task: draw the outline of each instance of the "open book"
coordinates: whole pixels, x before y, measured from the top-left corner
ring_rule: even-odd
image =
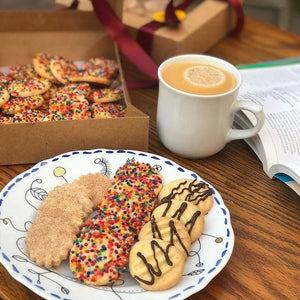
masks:
[[[259,64],[239,66],[243,81],[239,93],[238,100],[249,100],[263,105],[265,116],[265,123],[258,135],[246,140],[262,162],[264,170],[270,178],[276,177],[290,186],[294,191],[300,195],[300,57],[297,58]],[[251,127],[255,122],[255,118],[250,112],[239,112],[236,117],[235,122],[239,128],[244,128]]]

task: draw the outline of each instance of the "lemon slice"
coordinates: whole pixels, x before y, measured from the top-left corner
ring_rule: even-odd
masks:
[[[219,69],[212,66],[208,66],[204,65],[206,66],[193,66],[186,69],[184,73],[184,76],[187,81],[192,84],[199,86],[209,87],[218,85],[222,84],[225,80],[225,74]]]

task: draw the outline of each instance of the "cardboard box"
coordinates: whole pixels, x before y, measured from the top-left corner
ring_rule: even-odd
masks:
[[[52,121],[44,122],[0,125],[1,144],[0,149],[0,165],[31,163],[37,162],[67,151],[100,148],[148,150],[149,117],[132,105],[124,82],[122,68],[121,73],[127,107],[126,117],[114,119],[98,119],[63,121]],[[51,54],[60,55],[73,60],[81,60],[101,56],[118,59],[118,49],[106,33],[93,12],[87,12],[67,10],[60,11],[0,11],[0,66],[6,66],[30,63],[35,53],[44,51]],[[121,9],[119,0],[110,1]]]
[[[175,28],[165,26],[155,31],[151,53],[151,56],[155,62],[159,64],[166,59],[175,55],[187,53],[203,53],[210,48],[228,34],[232,29],[235,23],[235,13],[226,1],[214,0],[207,0],[188,9],[186,18],[182,20],[179,26]],[[152,13],[148,14],[137,14],[133,11],[129,10],[124,10],[122,20],[132,34],[136,37],[139,28],[152,20]]]

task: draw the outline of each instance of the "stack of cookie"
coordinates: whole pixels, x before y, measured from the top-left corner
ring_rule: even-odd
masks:
[[[118,78],[119,74],[119,69],[116,61],[102,57],[92,58],[83,62],[80,69],[74,62],[59,56],[43,53],[39,53],[33,56],[32,64],[17,66],[13,66],[8,69],[8,74],[0,73],[0,123],[18,123],[57,120],[68,120],[94,118],[107,118],[124,117],[126,108],[124,104],[122,87]]]
[[[97,214],[90,220],[83,227],[71,250],[70,259],[70,268],[75,277],[81,281],[89,285],[106,285],[116,281],[122,276],[127,264],[130,249],[135,239],[143,225],[150,220],[151,213],[157,202],[157,196],[162,186],[162,178],[155,168],[146,163],[130,162],[119,168],[115,174],[114,183],[100,202],[98,206]]]
[[[37,213],[37,217],[35,221],[28,231],[26,239],[26,250],[32,260],[41,266],[44,266],[48,268],[60,265],[62,261],[66,259],[81,227],[85,221],[95,208],[97,204],[112,184],[112,181],[107,177],[99,173],[83,175],[72,183],[67,183],[56,187],[48,193]]]
[[[130,252],[129,265],[130,273],[139,283],[145,290],[162,290],[167,289],[175,285],[180,279],[183,273],[185,262],[190,250],[191,244],[201,236],[204,225],[204,216],[210,209],[213,203],[212,190],[206,183],[195,180],[185,179],[181,180],[175,180],[164,186],[159,194],[159,203],[152,212],[151,221],[142,227],[138,237],[139,241],[133,246]]]

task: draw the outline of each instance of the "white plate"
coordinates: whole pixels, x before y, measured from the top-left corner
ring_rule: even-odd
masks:
[[[119,299],[134,300],[141,299],[145,300],[168,299],[181,300],[202,289],[222,270],[230,258],[234,245],[234,235],[230,221],[230,215],[218,191],[213,187],[214,204],[211,210],[205,217],[205,225],[203,234],[199,240],[194,242],[185,267],[184,273],[179,283],[174,287],[168,290],[160,292],[148,292],[142,289],[129,274],[125,273],[124,282],[119,286],[91,287],[80,283],[73,278],[66,261],[59,268],[50,269],[42,268],[33,263],[26,254],[24,239],[28,230],[36,216],[37,209],[48,192],[56,186],[67,182],[71,182],[82,174],[86,174],[90,172],[99,172],[112,178],[117,168],[130,160],[149,163],[159,168],[162,175],[164,184],[172,180],[180,178],[192,178],[201,179],[198,175],[161,156],[139,151],[98,149],[99,150],[69,152],[41,162],[16,177],[6,185],[0,194],[0,261],[14,278],[39,295],[47,299],[78,300],[88,299],[93,300],[106,299],[115,300]]]

